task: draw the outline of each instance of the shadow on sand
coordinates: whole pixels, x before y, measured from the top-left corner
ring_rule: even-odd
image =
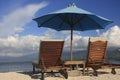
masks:
[[[32,79],[38,79],[43,80],[41,76],[41,72],[36,72],[34,73],[31,71],[27,72],[16,72],[18,73],[30,76]],[[56,77],[65,79],[64,78],[59,72],[46,72],[48,73],[44,73],[44,78],[49,77],[54,77],[55,78]]]

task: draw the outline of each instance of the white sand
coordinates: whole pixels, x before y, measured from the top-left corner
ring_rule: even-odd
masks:
[[[53,76],[55,77],[51,76],[45,77],[45,80],[120,80],[120,69],[116,69],[117,74],[115,75],[114,75],[110,73],[111,71],[111,69],[107,69],[105,70],[101,70],[97,71],[100,73],[98,73],[98,77],[92,76],[84,76],[70,77],[70,75],[68,79],[63,78],[65,77],[59,76],[57,77]],[[39,77],[40,79],[40,74],[25,73],[17,72],[8,72],[6,73],[0,73],[0,80],[40,80]]]

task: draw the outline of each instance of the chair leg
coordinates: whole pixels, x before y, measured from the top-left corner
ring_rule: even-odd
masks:
[[[68,80],[68,74],[66,70],[59,70],[60,74],[64,76],[66,80],[67,78]]]
[[[97,70],[95,69],[92,70],[94,71],[93,74],[94,76],[98,76]]]
[[[89,75],[89,68],[87,66],[87,71],[86,69],[87,74],[85,75]]]
[[[112,68],[111,72],[112,74],[116,74],[115,68]]]
[[[83,64],[83,77],[85,74],[85,64]]]
[[[35,73],[35,65],[33,65],[33,73]]]
[[[51,70],[51,75],[54,76],[54,72],[52,71]]]
[[[89,69],[87,66],[87,71],[88,73]]]
[[[44,72],[41,72],[41,80],[44,80]]]
[[[68,79],[68,75],[67,70],[64,70],[64,75],[65,79]]]
[[[72,66],[72,70],[75,70],[74,65],[70,65]]]

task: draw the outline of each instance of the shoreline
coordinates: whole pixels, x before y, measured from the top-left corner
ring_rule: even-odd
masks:
[[[116,69],[116,74],[115,75],[111,74],[111,69],[99,69],[98,72],[98,76],[97,77],[95,76],[89,75],[81,76],[83,75],[77,76],[69,76],[68,79],[66,79],[62,76],[59,74],[55,75],[57,76],[53,76],[47,75],[45,78],[45,80],[119,80],[120,78],[120,69]],[[0,80],[40,80],[41,74],[40,73],[34,74],[31,73],[33,72],[25,72],[19,71],[17,72],[10,72],[0,73]]]

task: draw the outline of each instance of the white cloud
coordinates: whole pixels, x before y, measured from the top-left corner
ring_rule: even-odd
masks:
[[[15,32],[21,32],[25,29],[21,27],[20,27],[18,28],[14,28]]]
[[[20,37],[19,35],[16,36],[10,36],[6,38],[0,38],[0,44],[1,42],[0,49],[0,56],[5,57],[18,57],[32,54],[36,53],[37,54],[39,50],[39,48],[40,40],[53,39],[53,38],[56,39],[58,38],[54,38],[54,36],[49,37],[47,36],[37,36],[29,35]],[[87,37],[83,37],[76,35],[74,35],[74,39],[73,41],[74,45],[73,46],[74,50],[77,50],[79,48],[80,50],[80,48],[84,49],[85,47],[86,45],[87,47],[87,39],[88,39]],[[69,35],[65,40],[64,49],[65,47],[64,51],[67,47],[69,50],[70,40]]]
[[[39,46],[40,40],[45,38],[41,36],[42,37],[36,36],[29,35],[20,37],[11,36],[7,38],[1,38],[0,41],[1,45],[0,46],[0,56],[5,56],[14,57],[18,57],[31,54],[36,53],[37,53]]]
[[[108,46],[111,47],[115,47],[120,48],[120,27],[118,26],[115,26],[111,27],[108,31],[104,32],[101,36],[106,37],[108,41]]]
[[[39,46],[40,40],[49,39],[62,39],[65,41],[64,48],[64,50],[69,50],[70,48],[70,34],[66,36],[68,37],[64,38],[60,38],[60,37],[58,38],[58,35],[56,35],[56,32],[52,30],[47,30],[49,31],[45,32],[45,36],[35,36],[31,35],[23,36],[20,37],[19,35],[11,36],[10,36],[6,38],[0,38],[0,56],[6,57],[7,56],[12,57],[16,57],[23,56],[35,53],[38,53]],[[115,26],[113,27],[102,34],[100,36],[106,37],[108,40],[108,44],[109,42],[108,46],[113,47],[115,47],[120,48],[120,44],[119,42],[120,38],[119,34],[120,36],[120,28],[117,26]],[[76,50],[87,50],[88,45],[88,41],[89,37],[87,36],[83,36],[76,34],[74,34],[73,37],[73,51]],[[52,35],[49,34],[53,33],[52,34]],[[61,36],[63,35],[59,35]]]
[[[57,38],[56,32],[58,32],[52,29],[47,29],[44,33],[46,37],[46,39],[49,38],[47,39],[53,38],[53,39]]]
[[[55,38],[52,36],[50,37],[46,36],[35,36],[31,35],[23,36],[20,37],[19,35],[14,35],[16,36],[10,36],[6,38],[0,38],[0,44],[1,42],[0,49],[0,58],[1,56],[4,57],[18,57],[28,55],[37,53],[35,54],[37,54],[39,50],[39,48],[40,40],[44,40],[48,39],[49,40]]]
[[[99,34],[99,36],[107,38],[108,42],[108,48],[112,49],[110,48],[115,49],[119,49],[120,47],[120,27],[118,26],[114,26],[112,27],[102,34],[100,36],[99,31],[100,30],[95,31]],[[88,43],[88,41],[89,37],[87,36],[83,36],[75,34],[73,36],[73,47],[74,49],[72,50],[83,50],[87,49]],[[65,39],[66,42],[65,47],[69,48],[70,44],[70,35],[68,35]]]
[[[72,44],[73,42],[73,47],[74,49],[72,50],[86,50],[88,45],[88,41],[89,37],[88,36],[84,37],[79,35],[74,34],[73,36],[73,40]],[[70,47],[70,43],[71,35],[70,35],[66,37],[65,40],[65,48],[69,48]]]
[[[99,36],[100,34],[100,30],[97,29],[96,31]]]
[[[41,2],[43,3],[35,4],[31,4],[24,7],[19,8],[15,10],[7,15],[4,16],[0,23],[0,36],[5,37],[3,36],[8,36],[12,35],[17,32],[23,31],[24,29],[23,28],[27,23],[31,22],[36,12],[41,9],[45,7],[46,5],[47,7],[47,3],[45,2]]]

